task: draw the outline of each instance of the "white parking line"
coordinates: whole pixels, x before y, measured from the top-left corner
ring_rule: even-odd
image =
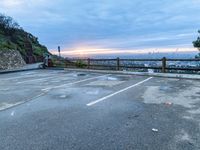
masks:
[[[17,106],[21,105],[30,101],[32,101],[40,97],[41,97],[47,93],[48,92],[42,92],[44,93],[40,93],[40,94],[33,97],[25,100],[26,101],[22,101],[15,103],[11,104],[7,103],[2,103],[1,105],[3,106],[0,106],[0,111],[3,111]]]
[[[102,77],[108,76],[111,74],[105,74],[107,75],[103,75],[94,77],[81,80],[74,82],[61,85],[47,88],[41,90],[44,91],[48,91],[52,89],[64,87],[66,86],[75,84],[87,81],[95,79]]]
[[[91,102],[87,104],[87,106],[91,106],[103,101],[111,97],[121,93],[130,89],[134,87],[138,86],[143,83],[148,81],[154,77],[150,77],[133,85],[125,88],[116,92],[106,96],[97,100]]]
[[[1,103],[0,110],[1,111],[8,109],[12,107],[14,107],[23,103],[25,102],[23,101],[19,102],[13,104],[5,103]]]

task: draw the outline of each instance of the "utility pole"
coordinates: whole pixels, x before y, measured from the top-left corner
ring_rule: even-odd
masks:
[[[58,47],[58,51],[60,59],[61,57],[61,52],[60,54],[61,50],[59,45]]]

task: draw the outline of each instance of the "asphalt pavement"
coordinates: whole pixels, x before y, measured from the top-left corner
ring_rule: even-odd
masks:
[[[102,73],[89,73],[73,71],[53,70],[32,70],[34,71],[20,72],[0,75],[0,150],[99,150],[109,150],[113,149],[130,150],[200,150],[200,143],[200,81],[194,80],[164,78],[160,78],[148,76],[126,75],[122,75]]]

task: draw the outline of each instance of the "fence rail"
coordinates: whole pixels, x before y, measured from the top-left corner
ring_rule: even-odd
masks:
[[[168,59],[164,57],[165,58],[159,59],[122,59],[118,58],[114,59],[89,59],[91,58],[85,59],[69,59],[66,61],[70,62],[75,65],[77,62],[82,63],[84,67],[88,69],[96,67],[113,68],[116,70],[120,70],[125,68],[130,69],[153,69],[160,70],[160,72],[165,73],[171,70],[190,71],[200,71],[200,59]],[[169,62],[194,62],[199,64],[195,66],[186,67],[184,66],[173,65],[169,66],[168,63]],[[145,65],[143,66],[139,65],[139,66],[131,64],[130,62],[152,62],[158,62],[156,63],[161,65],[151,66],[147,65],[146,67]],[[128,62],[130,64],[124,64],[124,62]],[[111,63],[109,62],[112,62],[112,65],[110,65]]]

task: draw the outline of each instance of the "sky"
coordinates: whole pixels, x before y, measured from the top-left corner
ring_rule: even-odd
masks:
[[[195,51],[192,45],[192,43],[198,36],[197,32],[200,27],[200,0],[54,0],[0,0],[0,13],[6,14],[12,17],[27,31],[38,37],[41,43],[47,46],[52,53],[57,53],[57,47],[61,45],[61,51],[64,56],[81,56],[107,54],[126,54],[156,52],[191,51]]]

